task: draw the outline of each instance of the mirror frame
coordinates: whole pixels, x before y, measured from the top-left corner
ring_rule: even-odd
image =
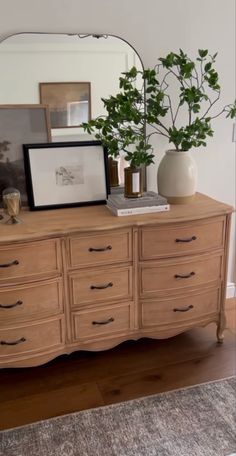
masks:
[[[139,53],[137,51],[132,44],[131,44],[125,39],[119,36],[112,34],[89,33],[55,32],[51,32],[43,31],[45,32],[37,31],[21,31],[23,32],[11,33],[0,37],[0,45],[10,38],[19,36],[24,35],[42,35],[42,36],[46,35],[69,36],[77,36],[82,39],[86,39],[88,37],[92,37],[96,39],[106,39],[109,37],[115,38],[122,41],[128,45],[135,53],[139,59],[142,70],[144,70],[144,65]],[[143,167],[142,171],[143,187],[145,191],[147,188],[147,178],[146,167]],[[144,99],[146,99],[146,95],[145,84],[144,85]],[[146,135],[146,124],[145,126],[145,137]]]
[[[33,35],[31,34],[38,35],[52,35],[73,36],[77,36],[83,39],[87,37],[93,37],[97,39],[105,38],[104,39],[110,37],[108,36],[122,40],[125,43],[132,48],[137,55],[141,63],[143,69],[144,69],[144,65],[139,53],[137,51],[132,44],[129,43],[126,39],[122,38],[119,36],[111,34],[102,34],[96,33],[98,34],[90,33],[78,33],[56,32],[45,32],[25,31],[23,32],[11,33],[0,38],[0,44],[10,38],[14,36],[25,35]]]

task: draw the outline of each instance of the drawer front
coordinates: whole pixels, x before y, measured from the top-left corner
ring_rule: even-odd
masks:
[[[73,317],[74,339],[79,340],[84,339],[88,340],[90,339],[95,340],[96,338],[109,337],[117,333],[125,333],[134,328],[134,308],[133,303],[125,303],[120,305],[104,307],[98,310],[97,309],[83,310],[73,313]]]
[[[50,273],[54,274],[59,273],[60,268],[60,258],[59,241],[55,240],[45,240],[32,243],[28,243],[3,247],[0,248],[0,280],[5,281],[9,279],[22,278],[26,279],[31,276],[48,274]]]
[[[219,218],[203,222],[190,222],[187,224],[175,225],[173,226],[169,225],[164,227],[144,228],[141,231],[140,254],[140,259],[153,259],[168,256],[172,256],[196,253],[202,251],[209,251],[214,249],[223,248],[224,244],[225,221],[224,217],[217,217]]]
[[[113,232],[109,232],[102,234],[95,234],[86,236],[72,237],[69,240],[69,263],[70,267],[77,267],[90,266],[118,262],[131,261],[132,257],[132,239],[131,230],[127,230],[115,233]]]
[[[63,307],[62,298],[62,286],[61,279],[52,279],[52,280],[35,283],[22,286],[14,286],[10,288],[5,288],[0,289],[0,320],[1,324],[10,320],[13,321],[17,319],[17,321],[22,320],[28,320],[32,318],[39,318],[45,315],[54,315],[61,312]]]
[[[48,348],[52,348],[64,344],[65,337],[64,336],[64,322],[60,319],[52,319],[50,320],[25,326],[20,326],[13,328],[9,328],[4,330],[0,330],[0,358],[6,356],[38,351],[43,351]]]
[[[79,271],[70,275],[71,306],[76,306],[89,303],[102,302],[109,300],[127,300],[132,298],[132,267],[124,267],[122,268],[117,268],[86,270]]]
[[[188,296],[184,296],[176,298],[157,300],[152,300],[142,303],[142,327],[145,328],[154,326],[170,324],[174,327],[191,320],[202,320],[209,315],[216,314],[219,309],[219,289],[214,289],[206,292]]]
[[[183,259],[169,260],[163,260],[154,264],[144,264],[141,268],[140,293],[141,297],[147,297],[151,294],[165,293],[174,292],[196,286],[212,284],[215,282],[216,286],[219,282],[221,277],[222,263],[222,255],[211,255],[213,256],[201,255],[203,256],[192,257],[184,261]]]

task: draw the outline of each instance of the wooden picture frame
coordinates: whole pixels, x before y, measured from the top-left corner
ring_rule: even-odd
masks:
[[[60,128],[69,128],[80,127],[82,123],[91,120],[91,86],[90,82],[39,82],[40,99],[40,103],[48,105],[49,108],[51,129]]]
[[[48,107],[40,104],[5,104],[0,106],[0,202],[3,189],[10,187],[18,188],[21,194],[21,202],[23,206],[27,206],[28,202],[26,189],[25,176],[23,153],[23,143],[47,143],[51,141],[51,133]]]
[[[28,196],[30,209],[33,210],[39,210],[60,208],[98,204],[105,204],[109,191],[108,164],[108,156],[107,151],[100,141],[81,141],[79,142],[66,142],[43,144],[27,144],[23,146]]]

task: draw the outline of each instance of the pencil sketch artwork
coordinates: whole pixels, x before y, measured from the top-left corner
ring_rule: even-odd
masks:
[[[22,200],[23,202],[27,202],[27,198],[26,191],[25,181],[24,164],[22,158],[13,152],[14,146],[8,138],[4,139],[0,137],[0,195],[2,195],[3,190],[8,187],[12,187],[16,188],[20,191]],[[2,196],[0,200],[2,203]]]
[[[58,186],[79,185],[84,184],[84,173],[83,166],[79,165],[64,165],[66,166],[61,166],[57,168],[56,168],[55,172],[56,176],[56,183]]]

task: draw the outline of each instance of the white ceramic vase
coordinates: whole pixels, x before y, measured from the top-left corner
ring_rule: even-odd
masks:
[[[196,164],[189,151],[168,150],[162,159],[158,168],[157,181],[159,194],[166,197],[169,203],[174,204],[184,204],[189,202],[193,199],[196,192],[197,180],[197,169]]]

